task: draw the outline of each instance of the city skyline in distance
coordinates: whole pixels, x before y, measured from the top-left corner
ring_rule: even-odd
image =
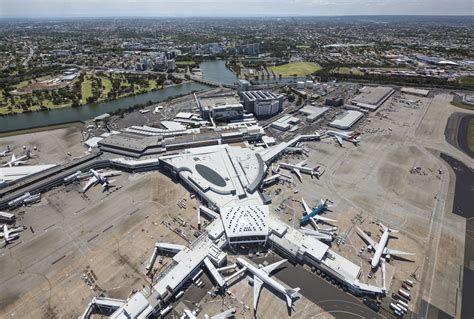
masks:
[[[47,0],[40,1],[31,0],[1,0],[0,5],[0,18],[50,18],[99,17],[261,17],[294,16],[342,16],[375,15],[455,15],[473,16],[473,3],[469,0],[459,0],[454,4],[449,0],[304,0],[263,0],[259,1],[251,0],[230,1],[222,0],[178,0],[173,2],[160,0]]]

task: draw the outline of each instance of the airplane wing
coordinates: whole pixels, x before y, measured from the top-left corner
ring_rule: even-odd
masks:
[[[303,215],[306,215],[311,213],[311,209],[310,208],[305,201],[303,197],[302,199],[302,202],[304,209]]]
[[[342,146],[342,144],[343,142],[341,137],[336,135],[333,137],[335,137],[338,143]]]
[[[268,274],[269,275],[271,275],[272,272],[278,268],[284,263],[288,260],[284,259],[280,261],[269,265],[265,267],[259,268]]]
[[[414,255],[416,254],[412,253],[396,250],[387,248],[384,249],[384,254],[388,254],[397,256],[400,255]]]
[[[307,160],[307,159],[304,160],[296,164],[296,166],[304,166],[307,164],[305,164]]]
[[[256,305],[257,306],[260,293],[263,285],[263,281],[256,276],[255,275],[253,279],[254,295],[254,302],[253,306],[255,311],[257,309]]]
[[[109,171],[107,172],[103,172],[99,174],[103,177],[109,177],[119,175],[122,173],[119,171]]]
[[[83,190],[84,193],[99,180],[94,176],[92,176],[84,187]]]
[[[358,227],[357,228],[358,232],[357,232],[361,238],[369,244],[374,248],[376,249],[377,245],[378,244],[374,242],[372,238],[371,238],[364,232]]]
[[[337,220],[332,219],[318,215],[314,216],[313,219],[319,220],[325,222],[333,223],[337,223]]]
[[[300,181],[301,183],[302,181],[302,176],[300,170],[296,168],[292,168],[292,171],[296,174]]]

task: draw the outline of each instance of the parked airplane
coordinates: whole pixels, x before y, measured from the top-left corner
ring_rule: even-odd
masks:
[[[24,230],[24,228],[20,227],[16,227],[8,228],[8,227],[5,223],[3,226],[3,231],[0,231],[0,237],[4,238],[5,246],[11,241],[15,239],[19,238],[19,236],[18,232],[20,232]]]
[[[7,166],[11,167],[26,163],[29,158],[30,158],[30,151],[28,150],[26,154],[21,156],[18,158],[16,158],[15,154],[12,154],[11,160],[3,165],[4,167]]]
[[[325,171],[320,172],[320,166],[318,166],[314,168],[306,167],[305,164],[306,160],[305,160],[296,164],[284,163],[279,163],[278,166],[290,170],[294,173],[296,174],[300,181],[301,183],[302,181],[302,177],[301,172],[312,175],[311,176],[311,177],[316,176],[319,180],[319,178],[324,172]]]
[[[342,144],[344,139],[345,140],[351,142],[355,145],[357,145],[360,141],[359,137],[362,133],[350,132],[344,132],[329,130],[325,132],[328,136],[333,136],[339,144],[340,146],[344,145]]]
[[[105,172],[107,173],[98,172],[93,169],[90,169],[91,174],[92,172],[92,177],[89,179],[87,183],[83,189],[83,193],[85,193],[89,188],[98,184],[101,184],[104,188],[104,190],[107,190],[115,185],[110,184],[114,182],[114,180],[109,180],[108,177],[118,175],[121,173],[117,171]]]
[[[9,152],[10,154],[11,149],[10,151],[10,146],[7,145],[7,148],[3,151],[0,152],[0,157],[5,157]]]
[[[322,221],[326,223],[334,223],[338,221],[333,219],[332,219],[318,215],[324,210],[327,209],[328,205],[328,200],[326,199],[325,201],[321,199],[320,204],[312,210],[309,207],[305,201],[302,197],[302,202],[304,209],[303,215],[300,219],[300,226],[304,226],[305,225],[309,222],[313,223],[316,229],[320,228],[317,225],[317,221]],[[336,226],[334,230],[338,228]]]
[[[298,292],[301,288],[286,288],[281,284],[274,279],[270,277],[272,272],[278,268],[284,263],[286,262],[286,259],[269,265],[261,268],[256,267],[243,258],[238,257],[237,262],[242,265],[244,270],[251,272],[253,275],[254,299],[254,313],[256,310],[258,301],[261,290],[264,283],[270,286],[275,290],[285,295],[288,308],[292,308],[293,299],[298,296]]]
[[[386,260],[390,259],[390,255],[415,255],[411,253],[390,249],[386,247],[391,232],[392,233],[398,232],[398,230],[391,229],[387,227],[380,223],[378,224],[383,228],[383,233],[380,239],[379,243],[377,243],[365,233],[357,226],[358,233],[364,241],[369,244],[368,249],[369,251],[372,250],[374,251],[374,255],[372,256],[371,263],[372,268],[375,269],[378,265],[383,255],[384,255]]]

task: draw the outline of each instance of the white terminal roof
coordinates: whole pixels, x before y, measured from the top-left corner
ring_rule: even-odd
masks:
[[[148,301],[145,297],[141,292],[137,292],[137,293],[133,295],[128,299],[126,303],[114,312],[109,318],[118,319],[137,319],[146,318],[153,310],[152,306],[150,305]]]
[[[234,206],[222,208],[221,213],[222,222],[228,238],[250,236],[268,236],[268,224],[269,208],[265,205],[248,205],[246,206]]]
[[[160,157],[160,160],[172,166],[175,171],[178,172],[183,181],[211,203],[215,205],[219,208],[226,206],[247,205],[262,205],[261,199],[257,192],[249,193],[248,189],[256,182],[259,182],[263,177],[265,169],[263,164],[251,149],[224,145],[216,145],[203,147],[187,149],[184,153]]]
[[[348,129],[354,125],[359,119],[363,117],[363,113],[358,111],[352,110],[346,110],[342,115],[337,117],[335,120],[330,123],[329,122],[329,126],[335,127],[341,129]]]
[[[56,164],[52,164],[50,165],[30,165],[20,166],[4,167],[0,167],[0,180],[10,181],[14,181],[28,176],[34,174],[38,173],[56,166]]]
[[[160,124],[167,129],[173,131],[177,131],[186,130],[186,126],[178,122],[172,121],[162,121]]]

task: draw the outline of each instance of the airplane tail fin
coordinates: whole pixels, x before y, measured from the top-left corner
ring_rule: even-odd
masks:
[[[378,224],[383,228],[384,231],[389,231],[391,233],[398,233],[399,231],[400,230],[392,229],[387,227],[381,223]]]
[[[293,298],[298,296],[298,292],[300,291],[300,288],[287,288],[289,289],[285,289],[287,295]]]

